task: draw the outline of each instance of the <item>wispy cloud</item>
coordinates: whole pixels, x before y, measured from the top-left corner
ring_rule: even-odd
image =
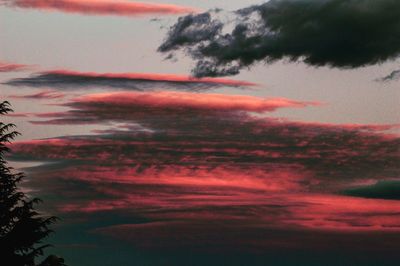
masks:
[[[388,82],[392,81],[397,80],[400,78],[400,70],[395,70],[393,71],[389,74],[383,77],[377,79],[374,81],[383,82]]]
[[[10,7],[14,7],[28,9],[36,9],[46,11],[58,11],[68,13],[74,13],[86,15],[104,15],[127,16],[137,16],[149,14],[153,15],[156,14],[162,15],[175,14],[179,14],[195,12],[196,10],[193,8],[169,4],[163,4],[122,0],[2,0],[0,3],[5,6]]]
[[[226,86],[231,87],[244,87],[255,86],[256,84],[249,82],[230,79],[214,78],[195,78],[190,76],[169,74],[143,73],[104,73],[80,72],[65,70],[56,70],[41,73],[25,78],[14,79],[4,83],[11,86],[46,87],[65,89],[93,88],[106,87],[135,90],[156,89],[170,89],[193,90],[201,90]]]
[[[32,122],[38,124],[88,123],[96,123],[114,121],[125,122],[130,122],[134,121],[142,123],[146,123],[146,118],[150,119],[156,115],[171,117],[181,116],[185,118],[191,115],[197,116],[215,114],[226,114],[227,116],[238,115],[242,112],[253,112],[257,113],[272,112],[279,108],[303,108],[309,106],[318,106],[318,102],[297,101],[284,98],[262,98],[249,96],[216,94],[161,91],[155,92],[120,92],[104,93],[88,95],[76,98],[62,105],[72,108],[70,111],[57,113],[39,113],[34,116],[39,117],[54,118],[54,120]],[[82,119],[83,112],[86,119]]]
[[[22,64],[18,64],[14,63],[4,62],[0,61],[0,72],[7,72],[22,71],[30,69],[32,66]]]
[[[37,100],[46,99],[55,99],[64,98],[65,96],[66,95],[60,92],[49,90],[45,90],[36,93],[23,95],[10,95],[7,97],[14,99],[39,99]]]

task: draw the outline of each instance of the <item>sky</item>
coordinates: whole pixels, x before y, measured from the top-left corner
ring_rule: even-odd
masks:
[[[140,2],[124,0],[0,0],[0,100],[10,101],[15,113],[1,119],[16,124],[22,135],[11,145],[10,164],[28,174],[22,188],[30,194],[44,199],[41,211],[61,217],[48,241],[55,246],[47,252],[64,257],[68,265],[84,266],[139,265],[159,266],[174,265],[269,265],[274,266],[311,265],[397,265],[400,239],[400,121],[399,59],[400,49],[399,5],[396,1],[282,0],[261,1],[245,0],[225,1],[157,0]]]

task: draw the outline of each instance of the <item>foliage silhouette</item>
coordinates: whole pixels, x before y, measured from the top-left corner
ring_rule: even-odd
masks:
[[[45,216],[35,210],[35,206],[42,201],[37,198],[30,199],[18,186],[24,178],[24,174],[16,171],[7,165],[4,155],[11,150],[7,146],[19,133],[13,130],[16,125],[0,122],[0,264],[7,266],[35,266],[35,258],[42,255],[44,251],[49,245],[43,243],[43,239],[53,232],[48,227],[58,219],[54,216]],[[64,266],[63,260],[54,256],[50,256],[40,265],[47,266]],[[0,115],[4,115],[12,111],[9,101],[0,103]]]

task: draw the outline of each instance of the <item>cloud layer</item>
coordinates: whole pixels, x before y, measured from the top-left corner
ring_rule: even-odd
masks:
[[[45,163],[28,170],[31,178],[30,187],[41,190],[42,196],[52,198],[50,207],[63,215],[71,215],[80,219],[89,219],[95,214],[123,216],[129,221],[90,229],[94,233],[113,237],[145,249],[191,248],[211,251],[222,250],[248,250],[256,252],[271,248],[280,250],[310,248],[329,251],[332,246],[326,239],[335,239],[329,232],[340,232],[342,241],[355,234],[366,243],[374,242],[376,232],[392,232],[391,238],[385,238],[386,251],[394,250],[394,242],[400,231],[400,201],[370,198],[358,194],[343,195],[343,191],[373,182],[398,179],[400,172],[400,138],[379,132],[391,126],[358,125],[337,125],[295,122],[265,117],[267,113],[283,107],[303,108],[316,104],[283,99],[265,99],[253,97],[181,92],[118,92],[82,96],[63,104],[70,109],[60,113],[41,114],[41,124],[109,124],[108,130],[96,130],[90,135],[74,136],[19,142],[12,145],[12,159],[22,161],[39,161]],[[371,246],[362,244],[356,248],[365,251]],[[132,222],[141,219],[140,224]]]
[[[169,74],[143,73],[104,73],[80,72],[65,70],[55,70],[37,74],[30,77],[13,79],[3,84],[17,87],[24,86],[30,87],[68,89],[75,90],[81,88],[97,88],[101,87],[121,89],[139,90],[154,89],[170,89],[193,90],[201,90],[226,86],[231,87],[244,87],[255,86],[256,84],[249,82],[218,78],[195,78],[188,76]]]
[[[268,63],[283,59],[291,61],[301,61],[313,66],[326,66],[342,68],[355,68],[380,63],[397,58],[400,52],[400,26],[398,18],[400,14],[400,2],[391,0],[383,0],[379,1],[361,0],[348,1],[338,0],[272,0],[260,5],[256,5],[234,11],[232,21],[218,18],[221,11],[211,11],[200,14],[191,14],[180,18],[176,24],[172,26],[165,41],[158,49],[162,52],[171,52],[182,49],[198,62],[193,71],[194,76],[218,76],[235,75],[242,69],[251,66],[257,62],[263,61]]]
[[[159,116],[163,119],[176,117],[176,119],[189,119],[193,116],[199,119],[207,118],[213,115],[239,116],[247,112],[261,113],[274,111],[279,108],[303,108],[307,106],[318,106],[319,102],[304,102],[292,100],[284,98],[260,98],[251,96],[198,93],[180,92],[159,91],[157,92],[122,92],[104,93],[82,96],[62,105],[72,108],[71,111],[55,113],[40,113],[31,115],[41,118],[54,118],[53,120],[41,121],[35,121],[32,123],[41,124],[59,124],[70,123],[74,124],[83,123],[85,124],[107,122],[138,123],[146,124],[151,123],[152,117]]]
[[[36,9],[46,11],[58,11],[68,13],[74,13],[86,15],[105,15],[128,16],[136,16],[150,14],[180,14],[194,12],[196,9],[175,5],[163,4],[139,2],[123,0],[65,0],[1,0],[0,4],[4,5],[8,7],[13,7],[29,9]]]

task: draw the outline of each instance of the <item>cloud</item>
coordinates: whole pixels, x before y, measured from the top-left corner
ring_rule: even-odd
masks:
[[[159,47],[159,51],[167,53],[182,49],[189,55],[196,60],[197,64],[193,71],[194,76],[224,76],[237,74],[244,68],[250,67],[258,62],[265,62],[270,63],[278,60],[301,61],[313,66],[327,66],[341,68],[354,68],[381,63],[396,59],[400,52],[400,27],[397,19],[400,15],[400,2],[391,0],[374,1],[366,0],[347,1],[337,0],[273,0],[259,5],[255,5],[235,11],[231,20],[226,19],[220,15],[220,11],[211,11],[200,14],[192,14],[179,18],[178,22],[171,28],[163,44]]]
[[[63,105],[71,109],[63,112],[36,114],[41,120],[34,121],[35,124],[119,124],[119,128],[111,129],[101,133],[94,143],[85,139],[59,140],[63,143],[68,140],[68,146],[83,142],[94,149],[103,148],[110,143],[108,138],[115,138],[111,143],[117,148],[119,142],[129,150],[117,150],[122,157],[128,151],[127,157],[131,157],[129,149],[131,139],[133,152],[135,145],[143,145],[148,142],[157,146],[147,150],[144,145],[141,150],[147,154],[160,152],[151,160],[156,164],[164,165],[163,159],[174,162],[195,162],[208,165],[208,160],[212,158],[220,163],[238,163],[271,164],[297,166],[312,171],[314,176],[324,177],[326,182],[338,183],[340,179],[397,178],[399,157],[398,151],[400,139],[395,136],[386,135],[378,132],[388,130],[399,125],[337,125],[288,121],[265,117],[265,112],[270,112],[280,108],[302,108],[319,104],[312,102],[302,102],[278,98],[266,99],[248,96],[233,96],[217,94],[202,94],[183,92],[169,92],[161,91],[144,93],[140,92],[124,92],[93,94],[73,99]],[[139,155],[136,160],[138,165],[149,165],[145,156],[142,162]],[[55,150],[48,150],[47,154],[65,154]],[[113,155],[102,153],[106,158]]]
[[[297,101],[284,98],[261,98],[249,96],[199,93],[179,92],[160,91],[156,92],[118,92],[94,94],[82,96],[62,105],[72,108],[70,111],[58,113],[45,113],[31,114],[34,116],[42,118],[54,118],[54,120],[32,122],[38,124],[89,123],[97,123],[111,121],[130,122],[134,121],[146,124],[146,119],[150,120],[156,116],[166,116],[173,117],[190,118],[190,115],[199,116],[208,116],[212,114],[224,113],[228,116],[238,114],[242,112],[253,112],[257,113],[272,112],[279,108],[303,108],[309,106],[318,106],[318,102]],[[83,120],[81,116],[86,116]]]
[[[195,12],[196,10],[192,8],[182,6],[167,4],[148,3],[123,0],[117,0],[113,1],[109,0],[55,0],[1,0],[0,4],[8,7],[12,7],[30,9],[37,9],[45,11],[58,11],[68,13],[74,13],[86,15],[104,15],[127,16],[137,16],[151,14],[167,15],[170,14],[179,14]]]
[[[63,106],[70,108],[64,112],[41,115],[45,124],[108,124],[110,129],[86,135],[17,142],[11,145],[13,152],[8,159],[19,161],[40,161],[40,165],[26,169],[30,177],[29,186],[45,199],[50,197],[49,207],[61,216],[69,215],[81,219],[92,219],[93,215],[100,214],[104,217],[125,216],[125,221],[115,221],[109,226],[87,226],[91,232],[119,239],[144,249],[176,247],[186,247],[208,251],[225,250],[248,250],[252,252],[263,252],[269,247],[284,250],[315,246],[319,250],[330,250],[331,246],[324,237],[331,232],[339,232],[338,241],[369,239],[376,232],[390,232],[396,236],[400,231],[400,201],[346,196],[343,191],[365,182],[384,180],[397,180],[400,173],[400,137],[382,133],[388,126],[362,125],[338,125],[298,122],[267,117],[267,113],[282,107],[305,107],[316,104],[283,99],[267,99],[245,96],[162,91],[158,92],[121,92],[86,95],[71,100]],[[368,245],[361,245],[359,250],[368,250]],[[388,238],[386,242],[391,251],[392,243]],[[141,220],[140,226],[130,221]]]
[[[381,82],[387,82],[397,80],[400,78],[400,70],[395,70],[393,71],[388,75],[384,77],[376,79],[376,81]]]
[[[63,98],[66,96],[62,93],[50,90],[45,90],[36,93],[25,95],[10,95],[7,97],[14,99],[40,99],[38,100],[45,99],[56,99]]]
[[[200,250],[203,256],[212,250],[213,258],[218,254],[226,252],[232,256],[236,254],[250,253],[255,265],[265,265],[266,259],[254,259],[263,254],[270,252],[274,254],[280,254],[279,261],[287,261],[281,258],[280,252],[294,260],[298,260],[295,255],[305,250],[313,250],[313,265],[321,265],[326,259],[326,255],[322,261],[315,263],[315,259],[322,253],[326,254],[327,250],[336,254],[340,251],[347,250],[353,255],[359,252],[371,252],[381,254],[396,254],[396,241],[399,241],[399,234],[394,232],[383,232],[375,233],[357,232],[349,233],[337,231],[301,231],[290,228],[285,229],[277,228],[269,228],[266,224],[258,223],[254,221],[224,220],[211,220],[201,219],[192,222],[184,221],[158,221],[143,223],[114,225],[93,230],[94,233],[112,237],[129,243],[137,248],[156,249],[172,252],[177,249],[181,250]],[[340,265],[340,263],[331,263],[335,260],[330,258],[330,265]],[[243,265],[236,261],[228,265]],[[219,264],[211,260],[214,266]],[[371,256],[366,257],[371,260]],[[365,265],[370,265],[367,261]],[[282,265],[292,265],[288,263]]]
[[[344,191],[344,194],[356,197],[370,198],[385,199],[400,200],[400,182],[396,181],[380,181],[375,184],[366,186],[357,187]]]
[[[32,67],[27,65],[21,64],[10,63],[4,62],[0,62],[0,72],[6,72],[23,71],[28,69]]]
[[[244,87],[255,86],[256,84],[249,82],[229,79],[213,78],[195,78],[188,76],[169,74],[137,73],[104,73],[80,72],[65,70],[57,70],[53,71],[43,72],[30,77],[14,79],[3,84],[12,86],[43,87],[49,87],[61,89],[93,88],[104,87],[135,90],[156,89],[164,89],[201,90],[226,86],[231,87]]]

